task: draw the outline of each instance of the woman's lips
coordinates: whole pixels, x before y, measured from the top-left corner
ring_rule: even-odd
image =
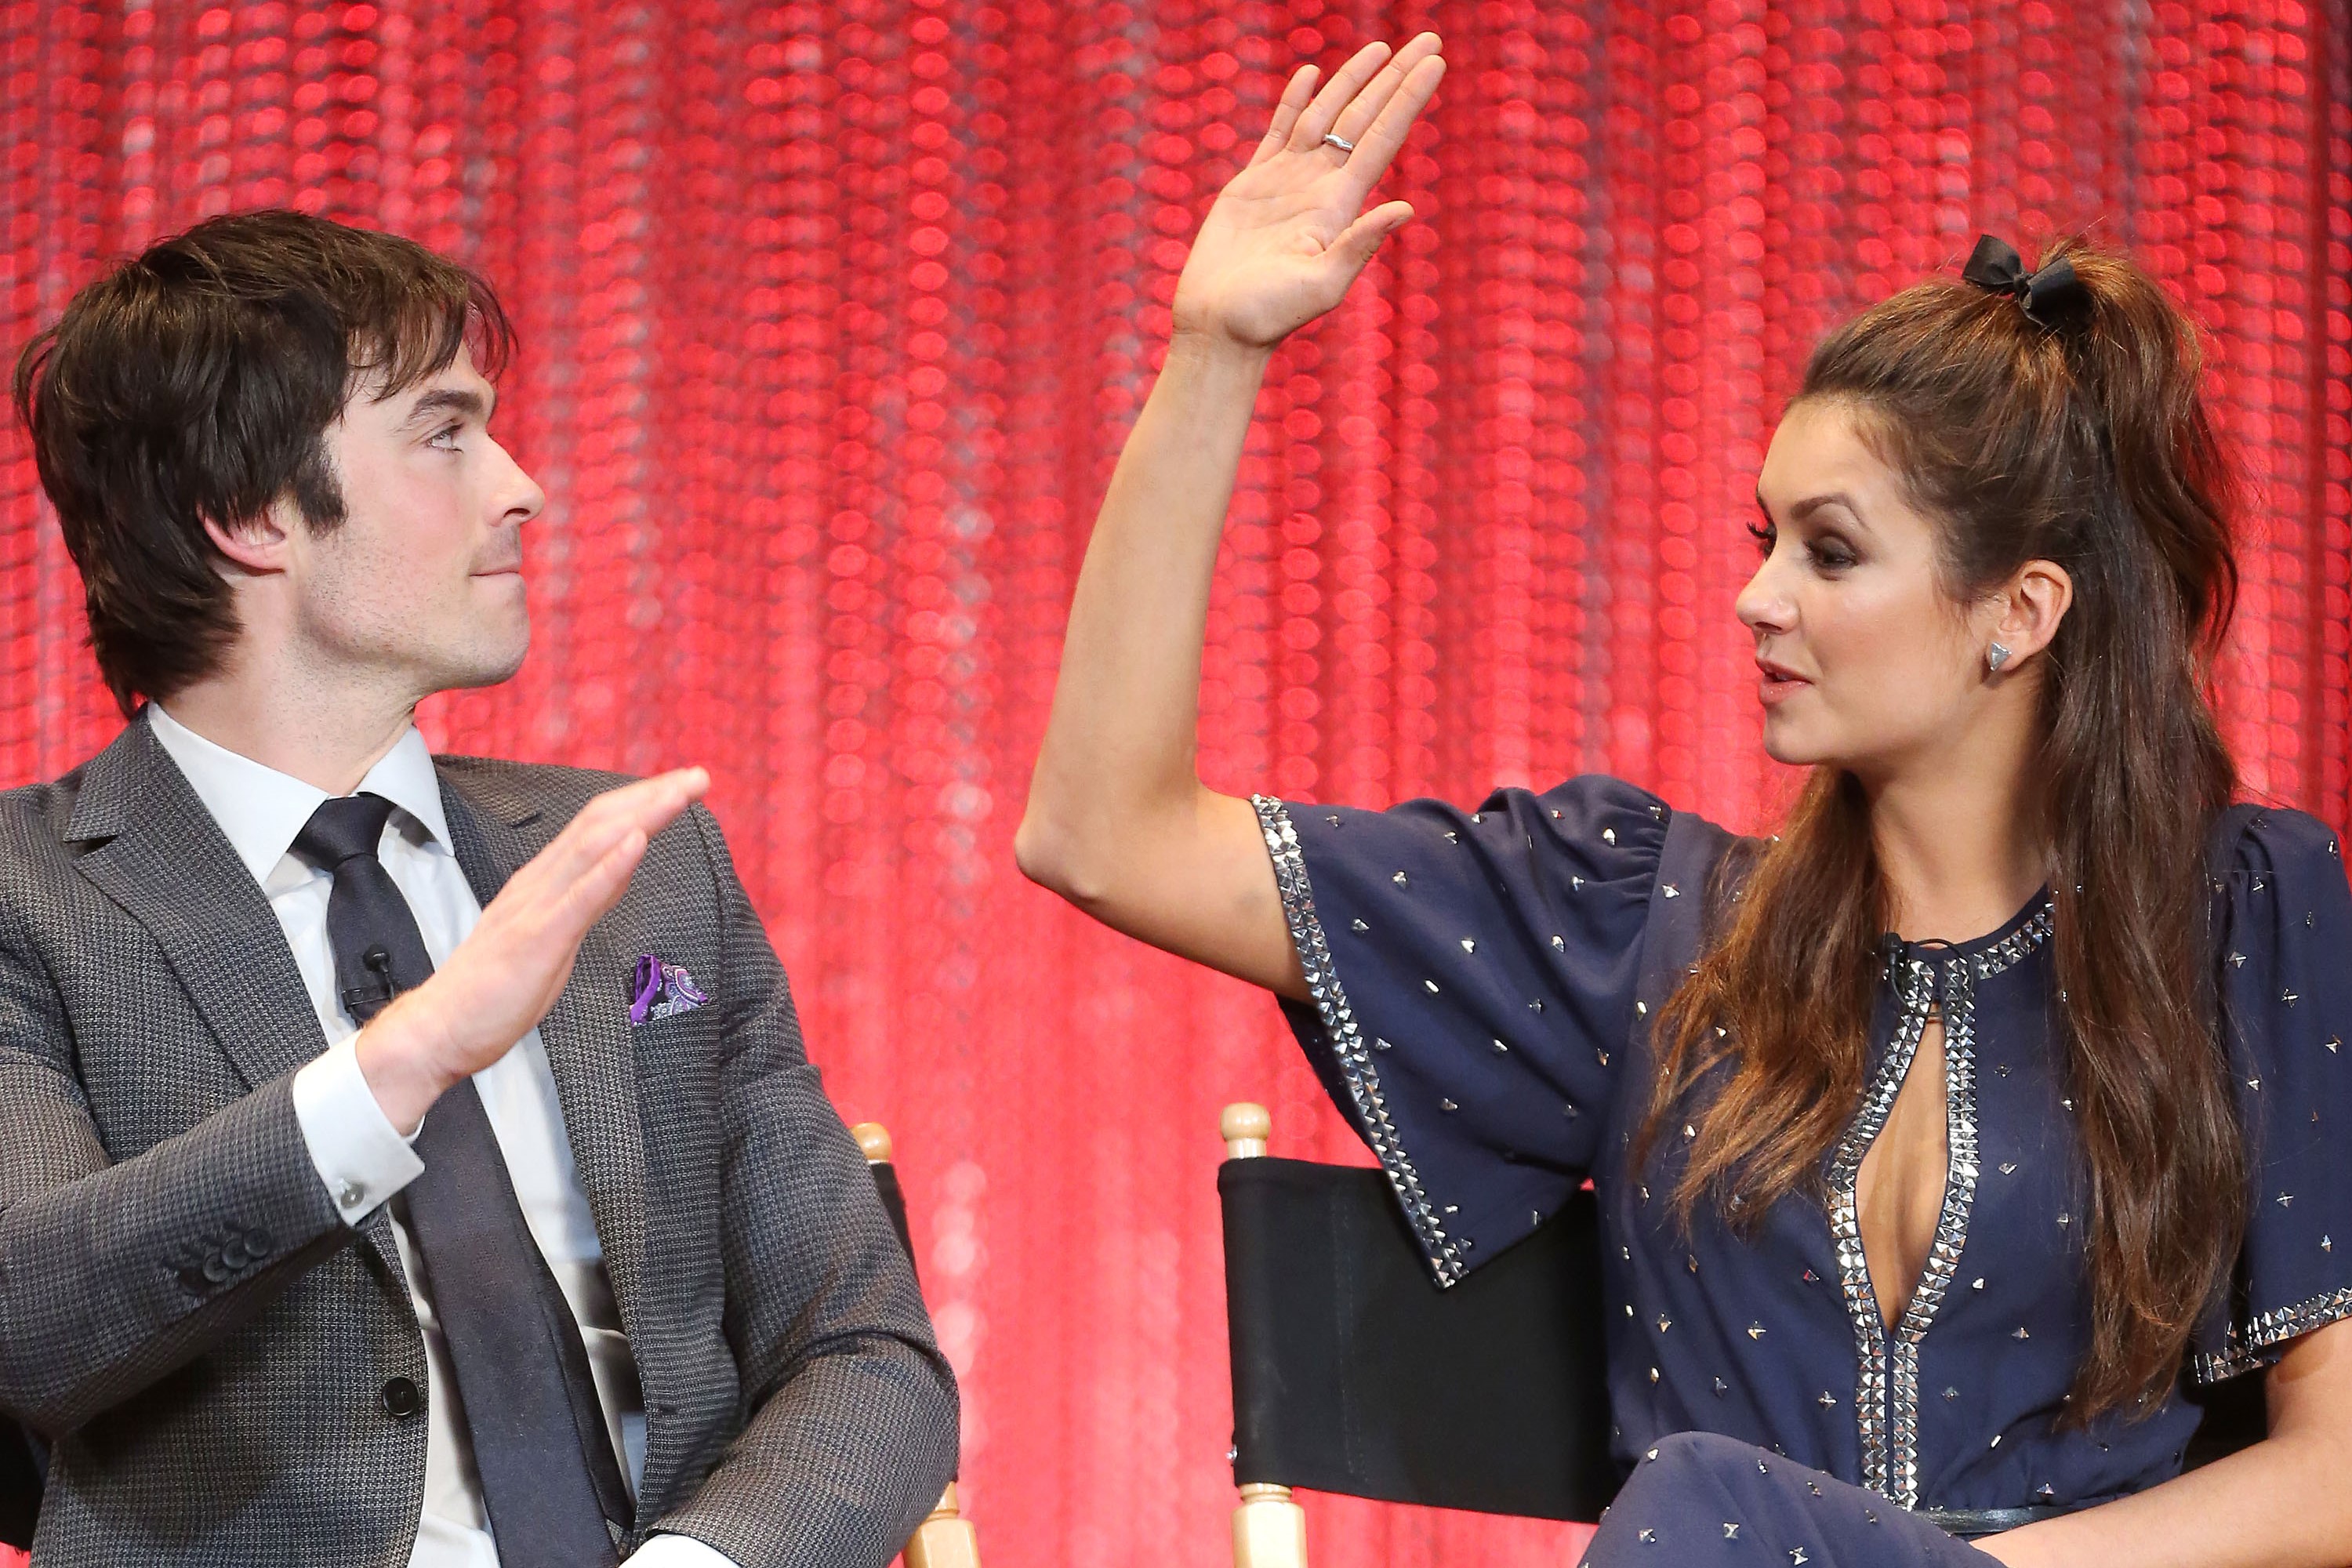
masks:
[[[1800,691],[1810,688],[1811,682],[1780,667],[1759,660],[1759,693],[1760,701],[1769,707],[1783,701]]]

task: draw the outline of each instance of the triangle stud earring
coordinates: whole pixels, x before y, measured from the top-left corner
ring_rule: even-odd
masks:
[[[2011,650],[2007,647],[1996,641],[1990,644],[1987,656],[1989,672],[1998,672],[2011,657]]]

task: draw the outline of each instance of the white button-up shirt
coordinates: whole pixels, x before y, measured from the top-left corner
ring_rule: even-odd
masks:
[[[151,728],[263,890],[285,933],[330,1047],[295,1074],[291,1093],[301,1132],[322,1183],[345,1221],[355,1226],[423,1173],[423,1162],[383,1112],[358,1068],[353,1044],[359,1025],[341,1007],[326,919],[332,878],[289,851],[326,793],[205,740],[151,704]],[[529,1228],[578,1321],[611,1435],[634,1495],[644,1468],[644,1403],[540,1034],[535,1027],[499,1059],[473,1077]],[[423,737],[412,727],[369,772],[357,790],[392,802],[379,858],[407,902],[436,968],[472,931],[482,910],[452,849],[436,773]],[[406,1228],[396,1206],[391,1220],[427,1352],[429,1426],[423,1510],[409,1568],[496,1568],[499,1562],[466,1429],[456,1417],[447,1349]],[[657,1534],[629,1560],[644,1568],[735,1568],[730,1559],[694,1537]]]

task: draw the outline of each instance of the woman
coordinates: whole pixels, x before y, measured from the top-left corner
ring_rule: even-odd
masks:
[[[2352,1560],[2352,1171],[2330,1143],[2352,1125],[2352,899],[2334,836],[2300,813],[2231,805],[2233,775],[2201,692],[2234,580],[2191,333],[2158,289],[2126,261],[2077,246],[2032,275],[1997,241],[1981,245],[1966,275],[1898,294],[1822,345],[1759,478],[1760,565],[1736,606],[1756,640],[1769,753],[1813,772],[1780,837],[1743,841],[1609,778],[1496,795],[1476,814],[1421,801],[1380,813],[1217,795],[1192,763],[1202,642],[1218,536],[1267,352],[1335,303],[1408,206],[1360,208],[1443,73],[1434,38],[1361,52],[1313,100],[1310,70],[1293,79],[1264,142],[1208,216],[1179,285],[1168,361],[1111,482],[1073,605],[1060,687],[1017,847],[1024,871],[1121,931],[1276,991],[1319,1073],[1384,1163],[1439,1279],[1450,1282],[1525,1235],[1589,1175],[1605,1216],[1612,1400],[1627,1479],[1589,1562],[2193,1565],[2292,1568]],[[2269,1401],[2268,1439],[2183,1476],[2194,1385],[2260,1372]]]

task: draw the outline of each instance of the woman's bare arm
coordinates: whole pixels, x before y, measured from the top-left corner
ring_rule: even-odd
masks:
[[[1201,784],[1194,762],[1203,636],[1218,543],[1265,363],[1284,336],[1335,307],[1382,240],[1412,216],[1402,201],[1361,210],[1444,74],[1437,38],[1424,33],[1391,58],[1386,45],[1367,46],[1315,94],[1313,67],[1295,74],[1252,161],[1222,192],[1197,237],[1175,295],[1171,340],[1163,370],[1115,469],[1077,583],[1053,709],[1014,849],[1023,871],[1107,923],[1150,943],[1293,997],[1305,989],[1253,806]],[[1327,132],[1355,144],[1351,153],[1323,144]]]
[[[2265,1376],[2270,1435],[2250,1447],[2131,1497],[1974,1543],[2011,1568],[2097,1568],[2107,1563],[2139,1568],[2344,1568],[2352,1563],[2352,1320],[2343,1320],[2297,1338]]]

